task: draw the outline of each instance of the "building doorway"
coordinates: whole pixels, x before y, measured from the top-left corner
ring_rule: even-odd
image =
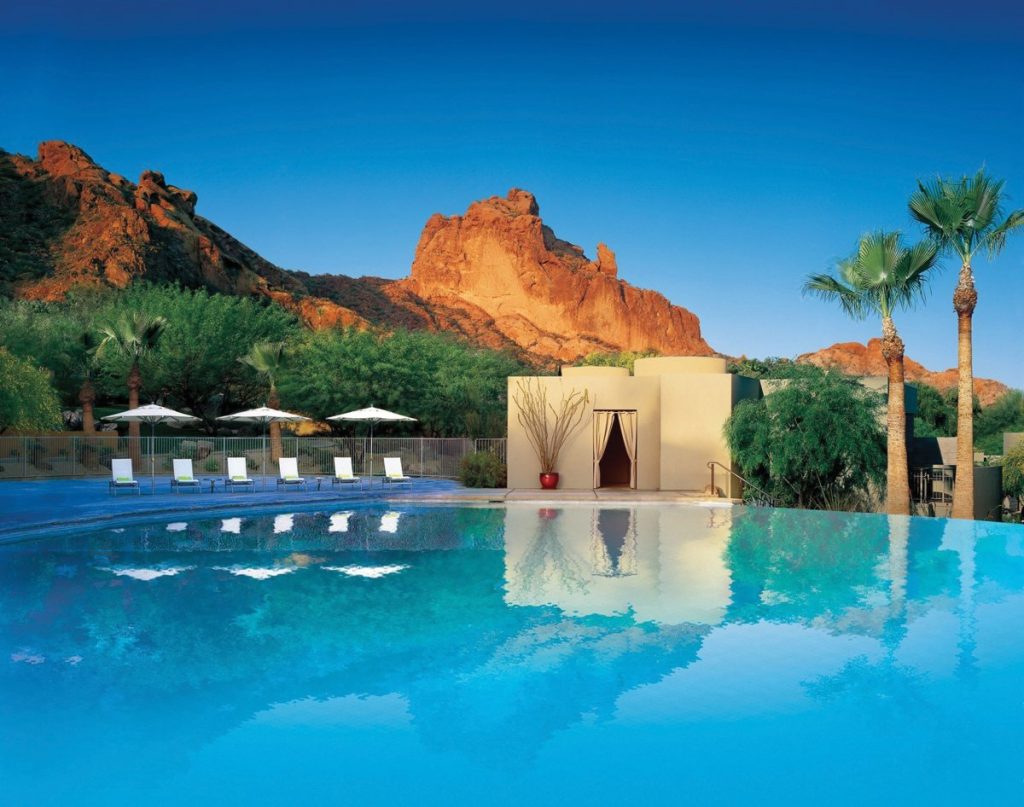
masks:
[[[594,488],[610,488],[615,487],[636,488],[636,412],[632,410],[594,410]]]

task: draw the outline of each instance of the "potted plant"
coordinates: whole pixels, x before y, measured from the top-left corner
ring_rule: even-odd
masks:
[[[558,462],[560,452],[568,439],[582,423],[589,403],[588,392],[575,390],[563,396],[557,408],[548,401],[546,388],[538,381],[527,379],[518,381],[518,391],[513,397],[517,406],[519,422],[523,427],[540,464],[540,484],[543,489],[555,489],[559,483]]]

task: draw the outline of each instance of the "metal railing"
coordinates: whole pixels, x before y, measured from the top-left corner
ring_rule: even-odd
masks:
[[[136,477],[148,474],[152,465],[157,475],[170,475],[174,458],[187,458],[193,460],[193,471],[196,476],[224,476],[228,457],[245,457],[250,473],[261,474],[266,456],[266,474],[277,476],[277,465],[272,459],[270,441],[257,437],[191,437],[163,436],[130,438],[111,432],[88,436],[0,436],[0,480],[75,477],[110,477],[110,459],[128,457],[133,459]],[[504,438],[485,439],[459,438],[374,438],[372,457],[368,439],[363,437],[304,437],[282,436],[282,457],[297,457],[300,475],[333,475],[333,457],[351,456],[356,474],[383,474],[383,457],[399,457],[405,474],[419,477],[458,478],[463,457],[475,451],[491,451],[506,461],[506,442]]]
[[[716,461],[708,461],[707,466],[711,473],[711,489],[713,494],[716,495],[718,489],[715,484],[715,470],[716,466],[724,470],[726,474],[740,481],[744,486],[748,487],[758,495],[749,500],[751,504],[773,507],[776,506],[773,498],[766,492],[728,467],[721,463]]]
[[[951,504],[955,488],[955,469],[950,466],[934,466],[929,468],[916,468],[911,470],[911,495],[914,502],[919,503],[932,503]]]

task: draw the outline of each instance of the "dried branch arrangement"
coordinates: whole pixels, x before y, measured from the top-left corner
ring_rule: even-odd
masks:
[[[575,390],[563,397],[557,408],[548,401],[546,388],[538,381],[527,379],[517,382],[518,390],[513,396],[518,412],[518,420],[524,429],[540,463],[541,473],[553,473],[557,467],[560,452],[570,436],[582,424],[590,398],[587,392]]]

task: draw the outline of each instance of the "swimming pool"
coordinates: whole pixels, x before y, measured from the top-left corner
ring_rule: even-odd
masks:
[[[241,515],[205,520],[175,519],[0,546],[0,802],[5,804],[576,803],[1019,803],[1024,793],[1020,761],[1024,746],[1024,529],[1019,526],[790,511],[649,505],[632,508],[399,506],[375,505],[317,512]]]

